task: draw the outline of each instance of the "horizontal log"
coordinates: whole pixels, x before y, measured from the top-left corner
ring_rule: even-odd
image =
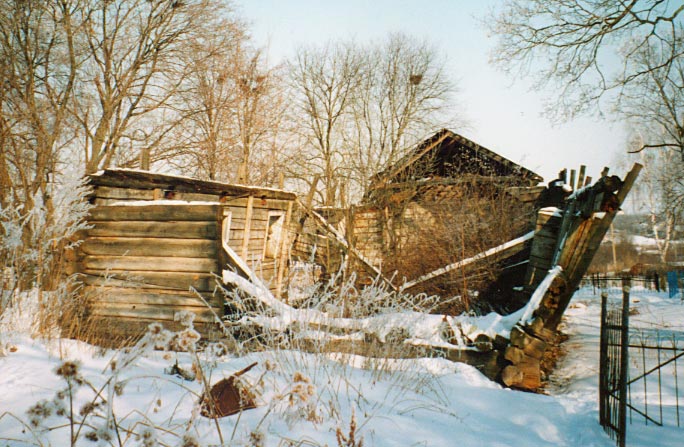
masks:
[[[85,240],[81,246],[82,253],[93,255],[136,256],[163,256],[205,258],[214,259],[217,254],[218,242],[209,240],[193,239],[151,238],[138,238],[90,237]]]
[[[541,339],[526,333],[517,326],[511,330],[511,345],[521,349],[526,355],[535,359],[541,359],[546,349],[547,344]]]
[[[216,221],[174,222],[134,221],[93,221],[93,228],[87,230],[87,235],[94,237],[142,237],[165,238],[192,239],[204,239],[215,240],[217,237],[218,226]]]
[[[212,272],[217,273],[218,271],[216,259],[202,258],[174,257],[132,256],[91,256],[86,256],[82,263],[85,269],[109,270],[113,272],[118,271],[158,271],[207,273]]]
[[[139,304],[108,304],[106,305],[94,305],[90,307],[91,314],[100,317],[122,317],[148,319],[162,321],[174,321],[178,319],[178,314],[183,311],[191,312],[195,314],[195,321],[208,323],[216,321],[213,313],[205,307],[167,306],[162,306]]]
[[[142,189],[153,189],[157,188],[182,192],[187,192],[245,197],[252,195],[256,197],[283,200],[295,200],[296,194],[280,190],[222,183],[168,175],[141,171],[111,169],[88,177],[91,185],[98,186],[106,186]]]
[[[90,212],[89,221],[129,221],[133,220],[138,221],[216,221],[220,209],[220,205],[207,205],[163,204],[158,200],[155,205],[118,205],[95,207]]]
[[[205,301],[213,308],[218,309],[222,309],[225,298],[219,293],[201,293],[197,292],[148,289],[127,288],[115,287],[102,287],[86,286],[83,291],[83,295],[93,302],[103,303],[134,304],[162,305],[175,306],[194,306],[199,307],[206,306]]]
[[[216,286],[216,279],[214,275],[201,273],[168,272],[131,271],[126,273],[92,269],[85,269],[82,274],[86,275],[86,284],[93,285],[118,286],[122,283],[124,287],[160,288],[187,291],[192,287],[196,290],[205,292],[214,290]],[[118,281],[110,283],[107,281]]]
[[[120,187],[97,186],[95,189],[94,193],[97,198],[109,199],[132,200],[155,200],[155,194],[153,189],[139,189]]]
[[[289,200],[266,199],[256,198],[253,201],[252,206],[254,210],[271,210],[286,211],[290,202]],[[238,198],[229,198],[224,201],[224,203],[232,207],[246,208],[248,200],[248,198],[242,197]]]

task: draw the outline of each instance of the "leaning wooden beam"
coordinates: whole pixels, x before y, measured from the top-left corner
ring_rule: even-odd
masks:
[[[480,253],[470,258],[453,263],[421,276],[411,281],[405,283],[399,290],[404,291],[410,289],[420,284],[450,272],[467,266],[481,260],[492,258],[498,258],[515,254],[522,250],[526,242],[531,240],[534,236],[534,230],[525,235]]]
[[[242,258],[228,245],[227,241],[224,240],[222,243],[222,247],[225,253],[231,261],[233,266],[239,270],[255,287],[266,290],[270,296],[269,289],[266,287],[256,274]]]
[[[305,206],[298,198],[297,203],[306,214],[313,218],[314,222],[325,229],[329,233],[331,234],[337,243],[343,247],[346,251],[354,256],[368,268],[378,277],[390,287],[392,291],[398,291],[397,287],[393,285],[391,281],[383,275],[381,271],[376,267],[361,253],[349,244],[342,234],[339,233],[333,226],[329,224],[325,218],[315,211]]]

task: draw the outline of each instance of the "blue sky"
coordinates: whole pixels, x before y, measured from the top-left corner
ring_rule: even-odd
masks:
[[[495,0],[378,0],[372,1],[354,0],[332,1],[298,0],[242,0],[236,2],[238,11],[249,23],[249,27],[256,44],[267,46],[270,62],[276,63],[292,55],[298,45],[322,44],[331,39],[354,39],[359,42],[381,39],[389,33],[397,31],[427,39],[446,57],[448,71],[458,86],[457,109],[467,122],[467,127],[450,129],[536,172],[549,182],[561,168],[577,169],[581,163],[587,165],[587,173],[596,179],[604,166],[610,166],[615,174],[623,175],[625,169],[617,168],[617,158],[624,158],[626,139],[623,126],[593,117],[582,118],[562,125],[553,125],[542,115],[545,93],[533,91],[531,82],[510,79],[487,62],[494,40],[488,37],[480,22],[501,1]]]

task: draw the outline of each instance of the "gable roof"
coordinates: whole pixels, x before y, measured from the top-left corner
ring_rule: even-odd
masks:
[[[399,182],[426,176],[451,177],[456,175],[471,174],[484,176],[515,177],[532,186],[544,180],[541,176],[470,140],[447,129],[443,129],[431,137],[425,140],[394,165],[375,175],[371,184],[371,189],[380,188],[390,183]],[[426,162],[421,173],[419,169],[412,173],[412,167],[419,166],[422,162]]]

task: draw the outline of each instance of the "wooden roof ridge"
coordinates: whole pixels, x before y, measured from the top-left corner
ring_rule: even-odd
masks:
[[[514,173],[518,173],[521,177],[529,179],[533,181],[542,182],[543,178],[534,172],[524,167],[465,137],[445,128],[441,130],[417,145],[415,149],[411,151],[394,165],[381,172],[376,174],[372,183],[375,188],[384,186],[397,176],[430,152],[436,148],[447,139],[451,139],[484,155],[489,158],[498,162],[510,168]]]
[[[146,189],[163,188],[181,192],[192,192],[223,195],[253,196],[266,199],[289,200],[295,200],[297,195],[293,192],[272,188],[225,183],[216,181],[199,179],[185,176],[157,173],[148,171],[129,169],[119,169],[115,168],[103,170],[89,176],[89,184],[96,186],[103,186]]]

